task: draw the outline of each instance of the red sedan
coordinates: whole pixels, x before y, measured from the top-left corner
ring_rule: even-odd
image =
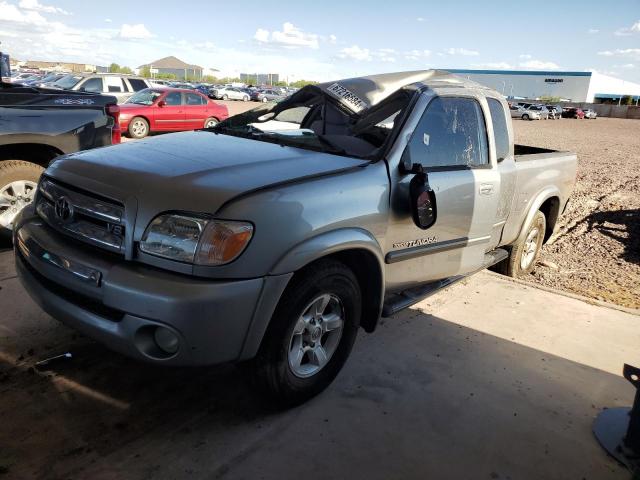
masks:
[[[186,89],[166,88],[152,88],[139,91],[120,106],[120,124],[122,132],[134,138],[143,138],[151,132],[183,131],[204,128],[211,128],[219,122],[228,118],[228,111],[226,106],[218,104],[196,91]]]

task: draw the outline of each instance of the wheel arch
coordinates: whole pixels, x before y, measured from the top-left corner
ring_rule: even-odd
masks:
[[[363,302],[363,316],[361,324],[365,331],[371,332],[375,329],[382,307],[384,292],[384,258],[380,245],[371,233],[361,228],[346,228],[324,233],[307,240],[297,245],[279,259],[270,271],[274,275],[300,271],[305,267],[323,258],[334,258],[342,262],[354,271],[361,287]]]
[[[559,216],[560,203],[560,191],[555,187],[549,187],[539,192],[531,203],[527,214],[521,226],[519,234],[514,243],[523,241],[528,227],[532,221],[534,216],[537,211],[541,211],[545,215],[546,225],[544,243],[548,240],[553,233]]]
[[[53,145],[38,143],[15,143],[0,146],[0,162],[7,160],[23,160],[40,166],[46,168],[53,159],[65,153],[61,150]]]
[[[260,298],[259,303],[264,306],[269,303],[269,308],[262,309],[260,315],[255,314],[242,349],[240,360],[250,359],[257,353],[276,306],[293,277],[304,273],[305,269],[317,262],[328,258],[337,260],[343,263],[354,272],[362,292],[362,310],[361,327],[368,332],[372,332],[376,327],[381,314],[384,295],[384,262],[381,248],[373,236],[364,229],[338,229],[337,230],[318,235],[295,246],[279,259],[270,270],[267,279],[273,279],[273,289],[263,291],[262,297],[277,295],[277,299]]]

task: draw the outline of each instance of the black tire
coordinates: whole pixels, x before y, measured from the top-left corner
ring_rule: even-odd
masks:
[[[146,137],[149,133],[149,124],[147,120],[142,117],[133,117],[128,126],[128,135],[133,138],[140,139]],[[142,126],[138,129],[138,125]]]
[[[18,181],[24,181],[37,184],[44,168],[36,164],[20,160],[5,160],[0,162],[0,192],[4,191],[9,184]],[[0,225],[0,237],[6,239],[10,239],[12,229],[5,226]],[[32,195],[36,192],[30,190],[30,199],[28,203],[32,202]],[[6,207],[0,207],[0,214],[4,212]]]
[[[342,263],[332,260],[321,260],[295,275],[280,300],[261,345],[258,355],[250,364],[257,384],[275,403],[279,407],[287,407],[299,404],[322,392],[335,378],[343,366],[350,353],[356,338],[361,316],[361,291],[354,273]],[[342,304],[343,318],[343,330],[337,346],[326,364],[318,372],[306,378],[301,378],[294,373],[289,362],[289,351],[294,328],[300,317],[313,299],[327,293],[339,298]]]
[[[213,117],[210,117],[205,120],[203,128],[212,128],[219,123],[219,120],[217,118]],[[213,123],[210,125],[208,124]]]
[[[530,120],[530,118],[528,114],[524,114],[523,116],[522,114],[522,120]]]
[[[225,94],[222,96],[222,100],[227,101],[229,97],[227,96],[229,95]]]
[[[533,272],[543,244],[546,227],[546,218],[542,212],[537,211],[522,241],[509,247],[509,257],[496,265],[491,269],[497,272],[515,278],[520,278],[528,275]],[[531,261],[523,269],[522,260],[524,251],[527,245],[527,239],[534,229],[538,230],[535,252]]]

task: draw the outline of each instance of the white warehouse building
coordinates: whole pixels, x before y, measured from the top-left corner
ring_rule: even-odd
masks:
[[[594,72],[548,71],[489,70],[455,69],[448,69],[449,72],[459,75],[499,91],[508,98],[517,98],[536,99],[542,97],[558,97],[562,100],[574,102],[605,103],[619,103],[622,97],[629,96],[633,99],[633,103],[638,104],[640,97],[640,84],[619,79]]]

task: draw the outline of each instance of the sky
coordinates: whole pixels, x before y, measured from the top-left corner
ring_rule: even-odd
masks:
[[[20,60],[45,60],[107,65],[113,62],[134,68],[172,54],[188,63],[219,70],[221,75],[236,76],[240,73],[277,73],[290,81],[309,79],[321,81],[375,73],[434,68],[458,68],[595,71],[640,83],[640,0],[622,0],[613,2],[579,1],[442,1],[412,0],[324,1],[232,2],[168,2],[160,0],[143,3],[115,0],[105,3],[74,0],[0,0],[0,50]]]

